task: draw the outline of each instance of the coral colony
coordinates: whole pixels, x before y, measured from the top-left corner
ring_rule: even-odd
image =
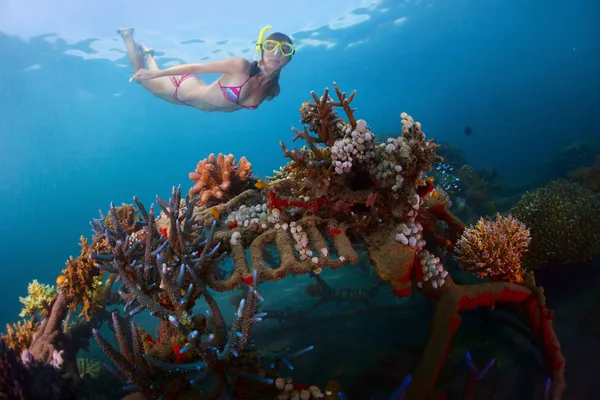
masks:
[[[304,146],[291,149],[280,143],[288,162],[265,181],[254,178],[249,160],[221,154],[202,160],[190,175],[194,185],[186,197],[178,186],[167,200],[157,197],[156,205],[146,206],[134,197],[134,205],[110,206],[108,214],[92,221],[93,238],[81,240],[81,255],[68,261],[55,288],[34,283],[30,288],[23,315],[30,318],[13,326],[0,342],[0,397],[14,399],[67,398],[80,377],[75,354],[93,337],[112,362],[106,366],[123,381],[126,390],[149,399],[173,399],[200,394],[206,399],[345,399],[340,388],[310,386],[290,379],[293,360],[310,351],[312,347],[273,353],[258,348],[252,339],[253,327],[269,316],[262,308],[260,285],[292,275],[309,274],[318,280],[315,290],[341,297],[318,276],[325,268],[338,269],[358,261],[359,253],[366,251],[377,274],[401,298],[416,290],[436,303],[429,339],[416,369],[403,381],[393,398],[426,399],[432,395],[463,311],[512,302],[538,338],[547,366],[547,398],[562,398],[565,362],[552,323],[553,314],[546,307],[543,288],[536,286],[532,273],[524,270],[520,259],[530,243],[529,229],[512,217],[483,220],[468,229],[451,213],[449,196],[424,175],[443,159],[436,154],[439,145],[424,135],[421,124],[405,113],[401,114],[402,134],[380,143],[365,120],[357,118],[350,105],[356,92],[347,96],[334,84],[336,101],[326,89],[322,97],[315,94],[300,107],[302,129],[292,129]],[[242,291],[232,323],[227,323],[211,292]],[[476,284],[457,284],[442,262],[445,252],[451,252],[461,267],[480,278]],[[159,322],[154,335],[138,327],[133,316],[145,310]],[[478,368],[467,352],[467,361],[474,381],[480,380],[495,362]],[[98,330],[104,322],[112,329],[118,347],[113,346]],[[29,379],[40,370],[45,378],[30,384]],[[233,271],[220,268],[225,258],[232,261]],[[367,248],[355,246],[360,239]],[[198,312],[196,304],[207,304]]]

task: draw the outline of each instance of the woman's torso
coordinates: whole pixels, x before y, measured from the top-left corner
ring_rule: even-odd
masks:
[[[178,99],[187,104],[204,111],[213,111],[230,112],[235,111],[241,108],[257,106],[266,98],[266,94],[260,87],[260,77],[257,76],[248,78],[248,76],[238,75],[224,74],[216,81],[208,84],[200,78],[189,78],[182,82],[178,92]],[[237,95],[238,104],[233,102],[232,93]],[[223,90],[228,90],[230,94],[224,94]]]

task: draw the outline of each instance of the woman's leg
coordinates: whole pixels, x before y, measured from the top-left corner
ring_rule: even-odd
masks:
[[[137,45],[146,63],[148,70],[153,71],[159,71],[160,69],[158,66],[154,57],[154,49],[148,47],[142,43],[138,43]]]
[[[145,68],[145,60],[148,61],[148,69],[153,70],[160,70],[152,56],[154,51],[142,45],[142,50],[135,41],[133,37],[134,28],[126,28],[124,29],[118,29],[117,32],[122,38],[126,46],[128,56],[132,64],[134,73],[141,69]],[[153,79],[140,81],[139,83],[156,96],[162,99],[175,104],[180,104],[172,98],[175,88],[169,77],[161,77]]]
[[[126,46],[127,54],[132,65],[134,73],[141,69],[145,68],[145,65],[143,55],[139,52],[133,37],[134,28],[126,28],[124,29],[118,29],[117,32],[122,38]]]

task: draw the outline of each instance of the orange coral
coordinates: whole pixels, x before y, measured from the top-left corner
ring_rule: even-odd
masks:
[[[93,311],[98,307],[98,301],[97,297],[99,286],[102,286],[102,272],[93,259],[88,256],[93,252],[88,245],[88,239],[82,236],[81,237],[80,245],[82,249],[80,254],[76,260],[72,255],[66,263],[67,268],[62,271],[64,278],[57,279],[58,289],[65,298],[69,308],[74,311],[80,305],[84,308],[79,315],[84,316],[89,320]]]
[[[39,327],[39,323],[33,319],[31,320],[19,321],[14,324],[6,324],[7,333],[4,335],[0,335],[0,339],[4,340],[10,348],[20,353],[23,350],[29,348],[32,342],[33,336]]]
[[[465,230],[455,246],[456,258],[461,268],[477,274],[480,278],[489,277],[500,280],[516,283],[522,283],[525,274],[522,265],[522,254],[526,251],[531,239],[529,231],[524,224],[511,216],[503,217],[497,213],[495,221],[488,221],[482,218],[478,221],[476,225]]]
[[[252,165],[245,157],[241,157],[236,166],[236,160],[232,154],[226,155],[219,153],[220,155],[210,154],[208,158],[200,161],[197,166],[195,171],[189,174],[190,179],[196,184],[190,189],[190,195],[200,194],[200,201],[204,204],[211,204],[223,202],[240,193],[245,189],[245,183],[252,174]]]
[[[425,195],[422,200],[425,207],[434,207],[439,204],[446,209],[450,209],[452,205],[452,202],[447,192],[443,188],[439,186],[435,186],[432,191]]]

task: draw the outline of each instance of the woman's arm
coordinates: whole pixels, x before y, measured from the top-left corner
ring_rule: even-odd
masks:
[[[233,74],[240,73],[246,69],[247,69],[250,62],[243,58],[233,57],[228,59],[211,62],[194,64],[186,64],[172,67],[157,71],[153,71],[153,78],[168,76],[191,74],[194,75],[198,74],[217,73],[222,73]]]

